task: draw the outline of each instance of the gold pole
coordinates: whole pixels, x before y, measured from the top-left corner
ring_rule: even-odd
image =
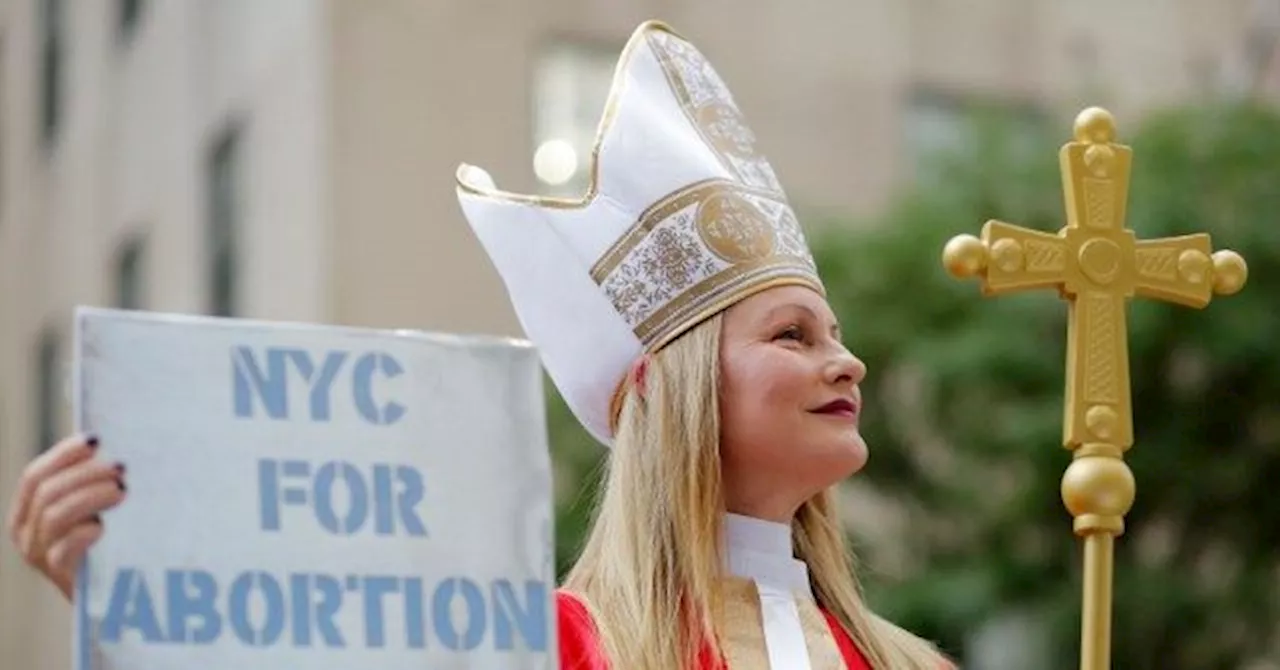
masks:
[[[1139,241],[1125,223],[1132,150],[1115,142],[1115,122],[1108,111],[1092,107],[1077,115],[1073,140],[1062,147],[1059,155],[1068,223],[1054,235],[993,220],[984,225],[980,238],[963,234],[950,239],[943,251],[943,264],[955,277],[979,277],[984,296],[1053,287],[1069,305],[1063,445],[1074,454],[1060,484],[1063,503],[1074,519],[1073,529],[1084,541],[1084,578],[1080,661],[1082,670],[1107,670],[1110,666],[1114,538],[1124,532],[1124,518],[1135,499],[1135,480],[1123,457],[1133,440],[1126,320],[1127,301],[1135,295],[1202,309],[1214,294],[1230,295],[1243,288],[1248,268],[1238,253],[1212,250],[1208,234]]]
[[[1084,598],[1084,605],[1082,633],[1082,667],[1089,669],[1095,668],[1102,669],[1110,667],[1111,613],[1109,606],[1112,601],[1113,550],[1114,536],[1107,533],[1096,533],[1085,537],[1085,553],[1084,576],[1087,594]]]

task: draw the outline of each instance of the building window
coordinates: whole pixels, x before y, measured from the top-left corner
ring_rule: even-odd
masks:
[[[40,117],[42,137],[46,144],[51,143],[55,138],[60,125],[62,114],[63,36],[63,13],[61,0],[41,0],[40,27],[41,52],[40,59]]]
[[[596,134],[613,77],[616,60],[616,51],[574,44],[557,44],[548,50],[540,60],[535,73],[533,98],[534,122],[533,171],[544,193],[562,196],[578,196],[584,193],[589,182],[590,162]]]
[[[233,316],[237,314],[239,295],[237,276],[238,227],[240,211],[241,166],[240,131],[234,126],[224,132],[213,145],[206,168],[207,190],[207,230],[209,286],[209,311],[215,316]]]
[[[143,0],[117,0],[118,33],[121,39],[126,41],[132,37],[136,30],[144,4]]]
[[[61,398],[60,357],[61,342],[57,331],[51,328],[41,334],[37,346],[36,358],[37,366],[36,374],[37,380],[36,453],[40,453],[52,446],[59,438],[59,410]]]
[[[114,270],[115,292],[115,305],[120,308],[136,310],[145,308],[145,273],[144,263],[145,241],[140,235],[129,239],[121,245],[117,253]]]

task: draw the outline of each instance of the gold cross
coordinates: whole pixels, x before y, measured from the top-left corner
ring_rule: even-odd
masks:
[[[1064,504],[1073,516],[1075,533],[1085,539],[1081,666],[1084,670],[1105,670],[1110,664],[1113,540],[1124,531],[1124,517],[1133,503],[1137,485],[1122,455],[1133,443],[1126,315],[1127,301],[1135,295],[1200,308],[1208,304],[1213,294],[1230,295],[1242,289],[1248,275],[1244,259],[1230,250],[1213,253],[1209,234],[1138,241],[1125,222],[1132,149],[1116,143],[1114,118],[1102,108],[1089,108],[1077,115],[1073,140],[1062,147],[1059,155],[1068,224],[1054,235],[993,220],[985,224],[980,238],[959,234],[945,245],[942,259],[947,270],[956,277],[980,276],[983,295],[990,296],[1033,289],[1056,288],[1069,307],[1063,445],[1074,453],[1060,486]]]

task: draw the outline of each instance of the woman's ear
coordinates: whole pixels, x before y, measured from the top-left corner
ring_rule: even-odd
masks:
[[[647,372],[650,360],[649,354],[644,354],[637,359],[633,364],[630,374],[632,381],[642,399],[647,396],[646,384]]]
[[[610,402],[610,431],[616,430],[625,397],[630,388],[634,387],[637,394],[642,401],[646,399],[646,386],[647,372],[650,359],[650,354],[643,354],[634,361],[626,376],[618,386]]]

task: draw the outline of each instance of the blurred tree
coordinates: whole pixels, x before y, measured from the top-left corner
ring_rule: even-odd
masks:
[[[1058,490],[1070,454],[1061,445],[1066,306],[1049,292],[981,300],[974,283],[953,280],[941,270],[940,250],[952,234],[977,231],[989,217],[1055,232],[1064,222],[1056,149],[1069,135],[1069,123],[1028,143],[1023,125],[990,115],[978,118],[966,150],[936,158],[929,180],[902,194],[885,215],[864,225],[814,225],[813,246],[850,347],[870,365],[864,431],[873,452],[867,469],[853,481],[893,501],[910,519],[902,548],[915,568],[890,580],[874,574],[864,578],[876,609],[965,659],[984,630],[1014,619],[1045,632],[1044,669],[1079,667],[1080,551]],[[1280,474],[1280,321],[1280,227],[1271,220],[1280,210],[1280,115],[1266,108],[1245,104],[1164,112],[1133,129],[1120,118],[1120,139],[1136,150],[1127,224],[1142,238],[1210,231],[1215,247],[1240,250],[1251,267],[1245,291],[1216,301],[1203,311],[1147,301],[1132,303],[1129,323],[1136,445],[1127,457],[1138,481],[1138,497],[1117,547],[1113,666],[1130,670],[1237,667],[1275,647],[1280,609],[1280,501],[1270,491]],[[590,441],[552,389],[550,427],[557,470],[557,547],[560,570],[569,566],[581,543],[604,450]],[[874,550],[865,563],[876,569]]]
[[[588,531],[604,459],[607,455],[607,448],[595,441],[574,417],[552,383],[548,380],[545,385],[548,402],[548,427],[554,469],[556,508],[555,520],[556,559],[558,575],[561,579],[576,560]]]

